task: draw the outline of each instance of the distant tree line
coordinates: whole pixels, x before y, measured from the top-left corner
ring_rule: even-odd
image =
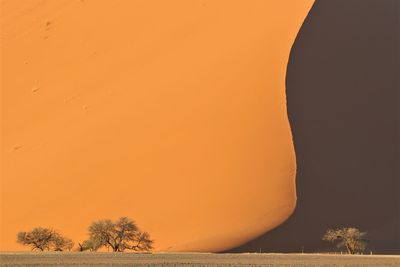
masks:
[[[95,221],[89,226],[88,230],[89,238],[78,244],[77,251],[91,251],[95,252],[102,248],[106,248],[115,252],[122,252],[126,250],[139,251],[148,251],[152,250],[154,241],[151,239],[149,233],[140,231],[135,222],[127,217],[122,217],[115,221],[107,219]],[[56,231],[48,228],[37,227],[28,232],[19,232],[17,235],[17,242],[23,245],[30,246],[32,250],[45,251],[71,251],[74,246],[74,242],[70,239],[62,235]],[[337,242],[337,248],[345,247],[349,254],[355,254],[364,251],[368,243],[366,236],[366,232],[362,232],[358,229],[353,227],[351,228],[329,229],[321,239],[331,242]]]
[[[115,252],[122,252],[126,250],[141,251],[149,251],[153,249],[153,241],[150,237],[149,233],[140,231],[134,221],[126,217],[122,217],[114,222],[108,219],[96,221],[91,224],[88,229],[89,234],[89,238],[81,243],[78,243],[77,251],[97,251],[102,248],[110,249]],[[70,239],[63,236],[54,230],[47,228],[37,227],[28,232],[19,232],[17,235],[17,242],[23,245],[30,246],[32,250],[47,251],[71,251],[74,246],[74,242]]]

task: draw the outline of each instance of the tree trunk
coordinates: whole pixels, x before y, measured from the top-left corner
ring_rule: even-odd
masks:
[[[348,254],[353,254],[351,249],[347,243],[346,246],[346,247]]]

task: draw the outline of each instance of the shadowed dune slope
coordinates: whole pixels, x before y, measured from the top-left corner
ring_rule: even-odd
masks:
[[[304,250],[309,252],[329,249],[333,246],[320,240],[327,227],[355,226],[369,233],[370,244],[367,249],[382,253],[400,253],[400,207],[399,142],[399,38],[399,2],[394,0],[317,0],[300,31],[292,49],[287,74],[288,111],[293,133],[298,167],[297,180],[298,203],[295,212],[284,224],[247,244],[231,251],[280,251],[291,252]]]

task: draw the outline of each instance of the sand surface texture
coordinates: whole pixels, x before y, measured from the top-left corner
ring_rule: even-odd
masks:
[[[174,0],[170,1],[38,0],[21,1],[0,0],[1,22],[1,223],[0,250],[20,250],[15,241],[17,231],[28,230],[35,226],[52,227],[78,242],[86,238],[86,229],[93,220],[105,218],[131,217],[155,239],[156,249],[169,250],[215,251],[231,248],[251,239],[280,224],[292,213],[296,201],[295,182],[295,157],[286,110],[285,75],[289,52],[297,33],[313,2],[309,0],[284,1],[196,1]]]

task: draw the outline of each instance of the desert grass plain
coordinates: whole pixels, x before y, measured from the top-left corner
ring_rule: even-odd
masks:
[[[124,266],[147,267],[252,267],[359,267],[393,267],[400,266],[400,256],[378,255],[340,255],[318,254],[275,254],[259,253],[227,254],[201,253],[96,253],[25,253],[22,252],[18,253],[4,253],[0,254],[0,266],[8,267],[17,266]]]

